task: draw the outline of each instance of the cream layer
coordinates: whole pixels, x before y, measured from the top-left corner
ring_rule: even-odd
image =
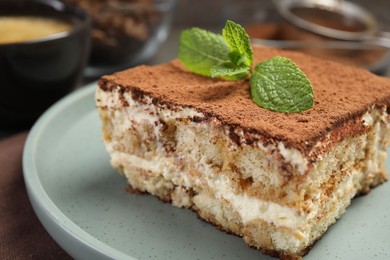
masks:
[[[173,157],[165,152],[161,132],[165,126],[160,122],[187,120],[191,121],[194,117],[205,117],[202,113],[191,108],[183,107],[168,108],[163,105],[154,105],[150,97],[144,96],[142,102],[133,99],[130,93],[119,93],[119,88],[112,92],[105,92],[98,88],[96,96],[98,108],[109,108],[111,115],[110,119],[115,122],[116,131],[120,133],[126,133],[128,129],[144,125],[153,126],[153,134],[148,137],[156,142],[156,151],[155,155],[147,159],[121,151],[118,147],[123,146],[121,139],[114,139],[106,143],[114,167],[121,167],[125,165],[151,172],[157,176],[162,175],[166,181],[171,182],[175,185],[195,190],[200,193],[204,189],[212,190],[216,199],[225,200],[240,215],[243,225],[258,220],[263,220],[275,226],[288,228],[296,232],[297,241],[302,240],[308,240],[309,232],[303,233],[319,214],[324,205],[315,201],[322,196],[321,191],[314,197],[309,211],[304,213],[292,208],[251,196],[244,192],[238,193],[227,176],[218,172],[207,163],[206,157],[194,158],[190,152],[182,158]],[[374,129],[373,140],[367,140],[366,136],[362,135],[360,139],[370,142],[369,148],[370,152],[369,160],[362,162],[364,165],[358,170],[354,169],[352,164],[349,168],[349,176],[332,193],[332,197],[325,205],[332,205],[341,198],[351,198],[356,195],[363,177],[361,170],[366,169],[376,174],[378,165],[386,154],[381,148],[380,137],[383,136],[380,120],[377,120],[379,111],[375,110],[371,113],[367,113],[361,118],[364,124]],[[297,150],[293,148],[286,148],[283,142],[278,142],[276,146],[259,143],[255,144],[256,148],[268,153],[279,152],[279,159],[292,166],[301,174],[307,172],[307,159]],[[177,160],[187,160],[195,163],[196,170],[202,175],[195,177],[181,171],[177,166]],[[280,182],[272,170],[265,167],[262,175],[269,176],[271,185],[278,186]],[[213,121],[206,124],[192,124],[211,132],[213,127],[220,127],[217,122]],[[147,191],[153,194],[165,185],[163,181],[147,187]],[[243,132],[237,131],[236,134],[244,140]],[[122,107],[123,98],[127,101],[128,106]],[[228,141],[229,133],[225,133]],[[235,149],[232,143],[230,149]],[[189,131],[184,134],[191,134]]]

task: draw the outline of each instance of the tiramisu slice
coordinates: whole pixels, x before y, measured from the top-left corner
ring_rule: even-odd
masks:
[[[187,72],[177,61],[153,67],[142,66],[101,78],[96,94],[96,101],[103,124],[103,138],[111,157],[113,167],[118,168],[133,189],[152,194],[179,207],[187,207],[197,211],[200,217],[227,231],[243,237],[248,245],[261,249],[265,253],[287,259],[299,258],[306,253],[317,239],[340,217],[356,195],[366,193],[387,179],[384,162],[386,155],[385,147],[389,141],[389,128],[390,80],[376,76],[366,71],[296,53],[264,48],[254,48],[255,64],[271,57],[282,56],[290,58],[305,72],[313,85],[315,96],[314,107],[304,112],[287,114],[269,111],[259,107],[251,99],[249,81],[228,81],[203,77]]]

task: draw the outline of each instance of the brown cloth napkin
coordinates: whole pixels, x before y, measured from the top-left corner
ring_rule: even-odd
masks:
[[[22,153],[27,133],[22,133],[0,141],[0,259],[72,259],[50,236],[42,226],[34,212],[28,198],[22,173]]]

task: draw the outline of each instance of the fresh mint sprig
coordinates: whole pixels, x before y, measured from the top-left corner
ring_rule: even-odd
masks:
[[[199,28],[194,28],[183,31],[180,38],[179,51],[179,58],[182,63],[189,71],[205,76],[224,78],[230,80],[240,80],[246,78],[249,74],[253,59],[253,52],[250,43],[249,37],[241,26],[228,20],[223,31],[222,36]]]
[[[232,63],[238,66],[242,66],[251,67],[253,60],[253,51],[251,46],[250,39],[244,28],[243,29],[240,25],[228,20],[225,26],[222,31],[222,35],[224,39],[227,43],[230,49],[229,58]]]
[[[250,39],[244,29],[239,25],[231,21],[227,21],[225,26],[222,31],[222,35],[224,39],[228,45],[230,51],[227,58],[227,61],[221,64],[215,65],[211,68],[211,77],[219,77],[228,79],[233,80],[239,80],[247,78],[250,71],[253,60],[253,51],[250,43]]]
[[[288,58],[278,56],[260,63],[256,67],[250,79],[251,91],[253,101],[260,106],[273,111],[282,112],[301,112],[313,107],[314,98],[312,86],[304,73]]]
[[[179,51],[179,59],[184,66],[190,71],[205,76],[223,78],[229,80],[239,80],[246,79],[251,72],[251,68],[253,61],[253,51],[250,42],[250,38],[241,26],[231,21],[228,21],[222,31],[222,35],[215,34],[202,29],[196,28],[183,31],[180,38]],[[276,57],[259,63],[250,77],[251,93],[253,101],[258,105],[262,107],[273,111],[290,113],[301,112],[313,107],[314,101],[314,96],[313,89],[309,80],[303,72],[290,59],[283,57]]]
[[[181,62],[189,71],[205,76],[211,77],[211,69],[213,66],[217,66],[226,62],[226,58],[229,54],[230,51],[228,46],[222,36],[199,28],[191,28],[193,29],[184,30],[181,34],[180,38],[179,51],[178,55]]]

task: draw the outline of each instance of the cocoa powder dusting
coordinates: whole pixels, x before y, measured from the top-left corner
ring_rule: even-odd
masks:
[[[259,107],[252,100],[250,94],[250,86],[248,80],[242,81],[228,81],[204,77],[187,72],[178,61],[156,66],[141,66],[111,75],[103,77],[100,81],[100,88],[106,91],[111,91],[113,86],[119,85],[128,91],[134,91],[139,97],[141,92],[146,93],[160,103],[191,107],[208,115],[214,116],[224,124],[242,128],[244,133],[256,133],[276,141],[283,141],[287,147],[294,147],[306,154],[311,150],[317,141],[321,141],[330,131],[335,133],[333,142],[337,142],[347,136],[355,135],[365,131],[360,118],[372,105],[381,106],[390,105],[390,79],[377,76],[365,70],[339,64],[331,61],[318,59],[304,54],[267,48],[255,47],[254,52],[254,64],[276,56],[284,56],[293,60],[308,77],[314,87],[315,104],[313,108],[303,112],[290,114],[274,112]]]

